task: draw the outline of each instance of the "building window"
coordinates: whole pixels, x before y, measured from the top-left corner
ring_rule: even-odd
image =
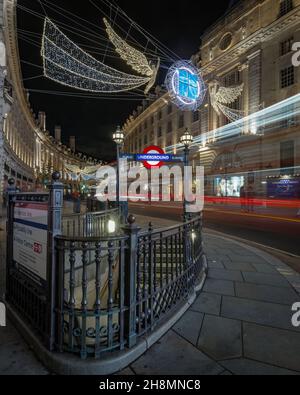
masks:
[[[167,131],[169,133],[171,133],[173,128],[172,121],[170,121],[168,122]]]
[[[155,124],[154,123],[154,116],[151,116],[151,125]]]
[[[219,46],[219,48],[223,51],[227,50],[231,45],[232,43],[233,37],[231,33],[226,33],[221,40]]]
[[[184,127],[184,116],[182,113],[179,117],[178,122],[178,127],[179,129]]]
[[[158,138],[162,137],[162,129],[160,126],[158,129]]]
[[[290,66],[282,70],[281,71],[281,88],[285,88],[290,86],[294,84],[295,82],[294,66]]]
[[[146,120],[144,124],[144,129],[147,129],[148,125],[148,122]]]
[[[279,17],[281,17],[285,15],[291,11],[293,10],[293,0],[282,0],[280,3],[280,8]]]
[[[161,120],[162,118],[162,113],[161,109],[158,113],[158,119]]]
[[[173,109],[172,104],[169,104],[167,110],[168,115],[172,114]]]
[[[148,143],[148,135],[145,135],[144,138],[144,145],[147,145]]]
[[[281,41],[280,48],[280,56],[283,56],[290,53],[292,51],[293,39],[294,41],[293,37],[290,37],[290,38],[282,42]]]
[[[280,165],[282,174],[290,174],[294,171],[290,169],[294,169],[295,161],[295,156],[294,141],[285,141],[287,142],[282,142],[280,145]]]
[[[200,114],[199,111],[196,111],[192,113],[192,121],[193,123],[198,122],[200,118]]]

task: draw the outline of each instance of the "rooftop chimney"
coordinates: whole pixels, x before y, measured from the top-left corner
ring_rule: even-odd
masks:
[[[62,131],[61,130],[61,126],[57,126],[59,125],[55,126],[55,139],[57,142],[61,142]]]
[[[71,149],[71,150],[75,152],[76,150],[76,140],[75,136],[70,136],[69,145],[69,146]]]
[[[41,110],[38,114],[38,122],[40,127],[42,131],[46,131],[46,113],[42,111]]]

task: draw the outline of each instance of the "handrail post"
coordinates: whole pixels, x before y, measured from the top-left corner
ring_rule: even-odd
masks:
[[[135,346],[137,342],[136,323],[136,287],[137,265],[138,234],[140,229],[135,223],[135,217],[131,215],[127,219],[128,224],[123,228],[124,233],[128,236],[128,247],[125,251],[125,280],[124,301],[127,308],[125,315],[124,329],[125,331],[125,338],[127,338],[127,344],[130,349]]]
[[[50,351],[53,351],[55,340],[55,322],[56,290],[56,268],[56,254],[55,237],[62,234],[62,220],[63,198],[63,185],[60,181],[59,183],[60,175],[59,171],[52,174],[52,182],[48,187],[50,195],[49,198],[48,237],[48,246],[47,285],[48,312],[47,317],[47,328],[48,332],[46,340]]]
[[[14,206],[13,199],[16,193],[17,193],[17,189],[15,184],[15,180],[12,178],[8,180],[9,186],[6,191],[7,203],[7,215],[6,230],[7,234],[6,249],[6,300],[9,296],[9,287],[10,281],[9,282],[10,271],[12,266],[13,236],[13,216]]]

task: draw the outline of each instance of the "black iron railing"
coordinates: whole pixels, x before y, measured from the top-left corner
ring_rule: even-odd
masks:
[[[124,236],[101,238],[56,237],[57,260],[56,309],[56,345],[59,351],[77,353],[83,358],[90,356],[99,358],[106,353],[133,347],[141,337],[152,332],[164,319],[168,319],[180,304],[184,304],[189,296],[195,292],[196,283],[201,274],[203,253],[201,235],[202,217],[197,217],[188,221],[182,225],[154,232],[151,226],[147,232],[140,233],[132,218],[124,229]]]
[[[124,317],[126,310],[124,303],[124,274],[125,262],[126,236],[122,237],[102,239],[80,238],[71,239],[63,237],[57,238],[56,245],[58,262],[57,303],[56,315],[57,319],[57,346],[59,350],[79,353],[82,358],[92,355],[98,358],[102,353],[116,349],[122,350],[126,343],[124,335]]]
[[[64,215],[62,219],[62,235],[70,237],[106,237],[109,233],[109,229],[108,227],[109,221],[114,221],[117,229],[120,223],[120,217],[118,209],[114,209],[110,210],[98,212],[94,212],[83,214],[78,214]]]
[[[151,225],[149,231],[143,234],[138,237],[137,260],[137,335],[141,336],[150,331],[170,312],[178,306],[190,293],[194,291],[196,282],[201,272],[201,259],[203,254],[201,232],[202,223],[201,216],[182,225],[153,232]]]

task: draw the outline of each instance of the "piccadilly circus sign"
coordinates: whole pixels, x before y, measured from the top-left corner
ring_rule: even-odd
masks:
[[[207,88],[199,69],[190,62],[188,61],[181,60],[172,65],[168,72],[166,79],[166,85],[171,101],[178,107],[183,110],[190,111],[196,111],[202,104],[205,98]]]

